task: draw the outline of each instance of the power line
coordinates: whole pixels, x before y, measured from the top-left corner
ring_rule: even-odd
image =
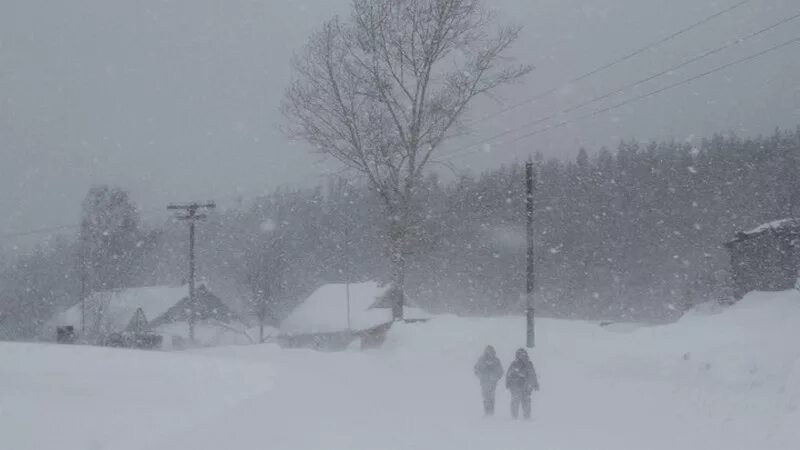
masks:
[[[52,233],[61,231],[72,230],[80,228],[80,224],[65,224],[63,225],[51,226],[38,228],[26,231],[2,233],[0,233],[0,240],[7,239],[30,236],[34,235]],[[155,209],[156,208],[146,209],[138,212],[148,214],[150,213],[163,211],[161,208]]]
[[[643,46],[621,57],[571,79],[567,83],[518,102],[484,117],[467,122],[467,125],[487,120],[549,95],[557,91],[565,85],[578,82],[611,68],[707,23],[748,3],[753,0],[742,0],[702,19],[669,35]],[[798,14],[759,31],[689,60],[681,64],[642,80],[553,115],[529,123],[519,128],[496,135],[479,142],[471,144],[446,155],[445,160],[467,154],[462,151],[507,135],[529,126],[537,124],[609,97],[629,88],[634,87],[669,72],[704,58],[770,30],[785,23],[800,17]],[[681,82],[663,89],[633,99],[589,114],[526,134],[506,143],[511,143],[530,136],[605,112],[615,109],[631,102],[636,101],[678,86],[685,83]],[[79,224],[69,224],[42,228],[21,232],[1,233],[0,239],[7,239],[55,232],[59,231],[79,228]],[[749,60],[797,41],[793,40],[762,52],[689,79],[684,82],[689,82],[736,64]],[[237,193],[226,197],[234,197],[242,194]]]
[[[453,154],[459,153],[463,150],[494,141],[499,138],[512,134],[555,118],[561,115],[569,113],[598,102],[628,90],[639,86],[662,76],[733,47],[799,18],[800,18],[800,12],[781,20],[771,25],[751,33],[745,36],[728,42],[718,47],[695,56],[685,61],[644,78],[588,100],[577,105],[561,110],[556,113],[545,116],[526,123],[522,125],[499,133],[467,145],[445,156]]]
[[[22,232],[13,232],[0,234],[0,239],[14,238],[46,233],[51,233],[64,230],[72,229],[76,229],[80,226],[76,224],[69,225],[64,225],[45,227],[40,228]]]
[[[714,49],[707,51],[679,64],[623,87],[563,111],[563,113],[568,113],[597,102],[622,92],[628,89],[633,88],[659,77],[711,56],[729,48],[733,47],[774,29],[793,20],[800,18],[800,12],[794,15],[783,19],[771,25],[743,37],[736,39]]]
[[[614,110],[634,102],[648,98],[708,76],[715,73],[733,66],[744,63],[792,44],[800,43],[800,37],[798,37],[773,46],[761,51],[720,66],[710,70],[659,89],[634,97],[630,99],[605,108],[599,109],[577,117],[573,119],[564,121],[527,133],[505,142],[502,144],[511,144],[530,137],[583,120]],[[474,152],[465,152],[457,151],[448,155],[445,160],[463,156]]]
[[[477,119],[468,122],[464,125],[470,125],[490,119],[550,95],[567,85],[579,82],[596,74],[604,71],[633,58],[649,50],[703,25],[748,3],[753,0],[742,0],[722,10],[708,16],[700,20],[667,36],[650,43],[631,52],[621,57],[587,72],[574,78],[563,84],[508,106],[500,110]]]

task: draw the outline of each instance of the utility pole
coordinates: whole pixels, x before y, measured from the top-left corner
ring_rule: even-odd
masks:
[[[80,239],[79,243],[80,275],[80,292],[81,322],[81,339],[85,342],[87,341],[86,330],[86,298],[88,294],[88,282],[87,251],[86,247],[87,245],[84,239]]]
[[[189,286],[189,315],[188,319],[189,325],[189,340],[194,343],[195,331],[196,312],[195,295],[195,221],[207,218],[205,214],[198,214],[198,210],[205,209],[212,209],[216,206],[214,202],[209,202],[202,204],[194,202],[187,204],[171,204],[167,206],[167,210],[177,210],[184,211],[184,213],[176,216],[179,220],[189,221],[189,278],[188,282]]]
[[[534,280],[534,263],[533,240],[533,202],[534,186],[533,163],[530,159],[525,165],[526,185],[526,225],[527,247],[526,294],[526,343],[528,348],[533,348],[535,344],[534,321],[534,304],[533,300]]]
[[[87,273],[86,264],[84,254],[84,250],[81,250],[81,275],[80,273],[81,293],[81,338],[84,339],[86,338],[86,308],[85,301],[87,293]]]
[[[346,299],[346,316],[347,330],[351,330],[351,304],[350,281],[351,276],[350,239],[350,228],[351,224],[350,219],[346,211],[340,211],[338,215],[340,218],[340,226],[344,226],[343,236],[344,258],[343,257],[344,265],[345,289]],[[352,200],[350,197],[351,190],[347,179],[340,179],[339,186],[345,199],[347,200],[347,204],[351,204]]]
[[[350,330],[351,328],[351,309],[350,286],[350,265],[349,242],[349,227],[345,226],[344,239],[345,263],[345,277],[346,293],[347,325],[347,329]]]

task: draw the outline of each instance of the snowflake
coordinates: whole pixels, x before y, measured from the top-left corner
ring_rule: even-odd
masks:
[[[260,224],[260,229],[261,231],[266,233],[271,232],[275,230],[276,226],[275,222],[270,219],[266,220]]]

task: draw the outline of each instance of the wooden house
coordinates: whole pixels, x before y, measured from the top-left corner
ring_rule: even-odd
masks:
[[[158,335],[164,340],[167,347],[180,347],[184,344],[172,345],[173,342],[188,343],[190,310],[195,312],[195,345],[213,345],[246,343],[250,341],[245,332],[246,327],[225,303],[203,285],[196,287],[193,309],[189,302],[187,285],[179,286],[157,286],[122,289],[92,293],[81,303],[75,305],[50,321],[56,327],[72,326],[74,330],[83,330],[82,339],[87,342],[115,346],[137,346],[130,343],[142,342],[142,335]],[[147,348],[160,347],[161,340],[147,337]]]

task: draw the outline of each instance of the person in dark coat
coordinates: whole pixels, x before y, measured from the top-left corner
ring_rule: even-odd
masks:
[[[474,366],[474,373],[478,378],[481,386],[485,415],[494,415],[496,386],[503,375],[503,370],[502,363],[496,355],[495,349],[489,344]]]
[[[531,395],[534,390],[538,392],[539,388],[538,379],[533,365],[525,349],[519,349],[516,353],[516,358],[509,367],[506,376],[506,386],[509,390],[512,398],[511,403],[511,411],[513,418],[517,419],[520,406],[522,406],[524,417],[529,420],[531,413]]]

